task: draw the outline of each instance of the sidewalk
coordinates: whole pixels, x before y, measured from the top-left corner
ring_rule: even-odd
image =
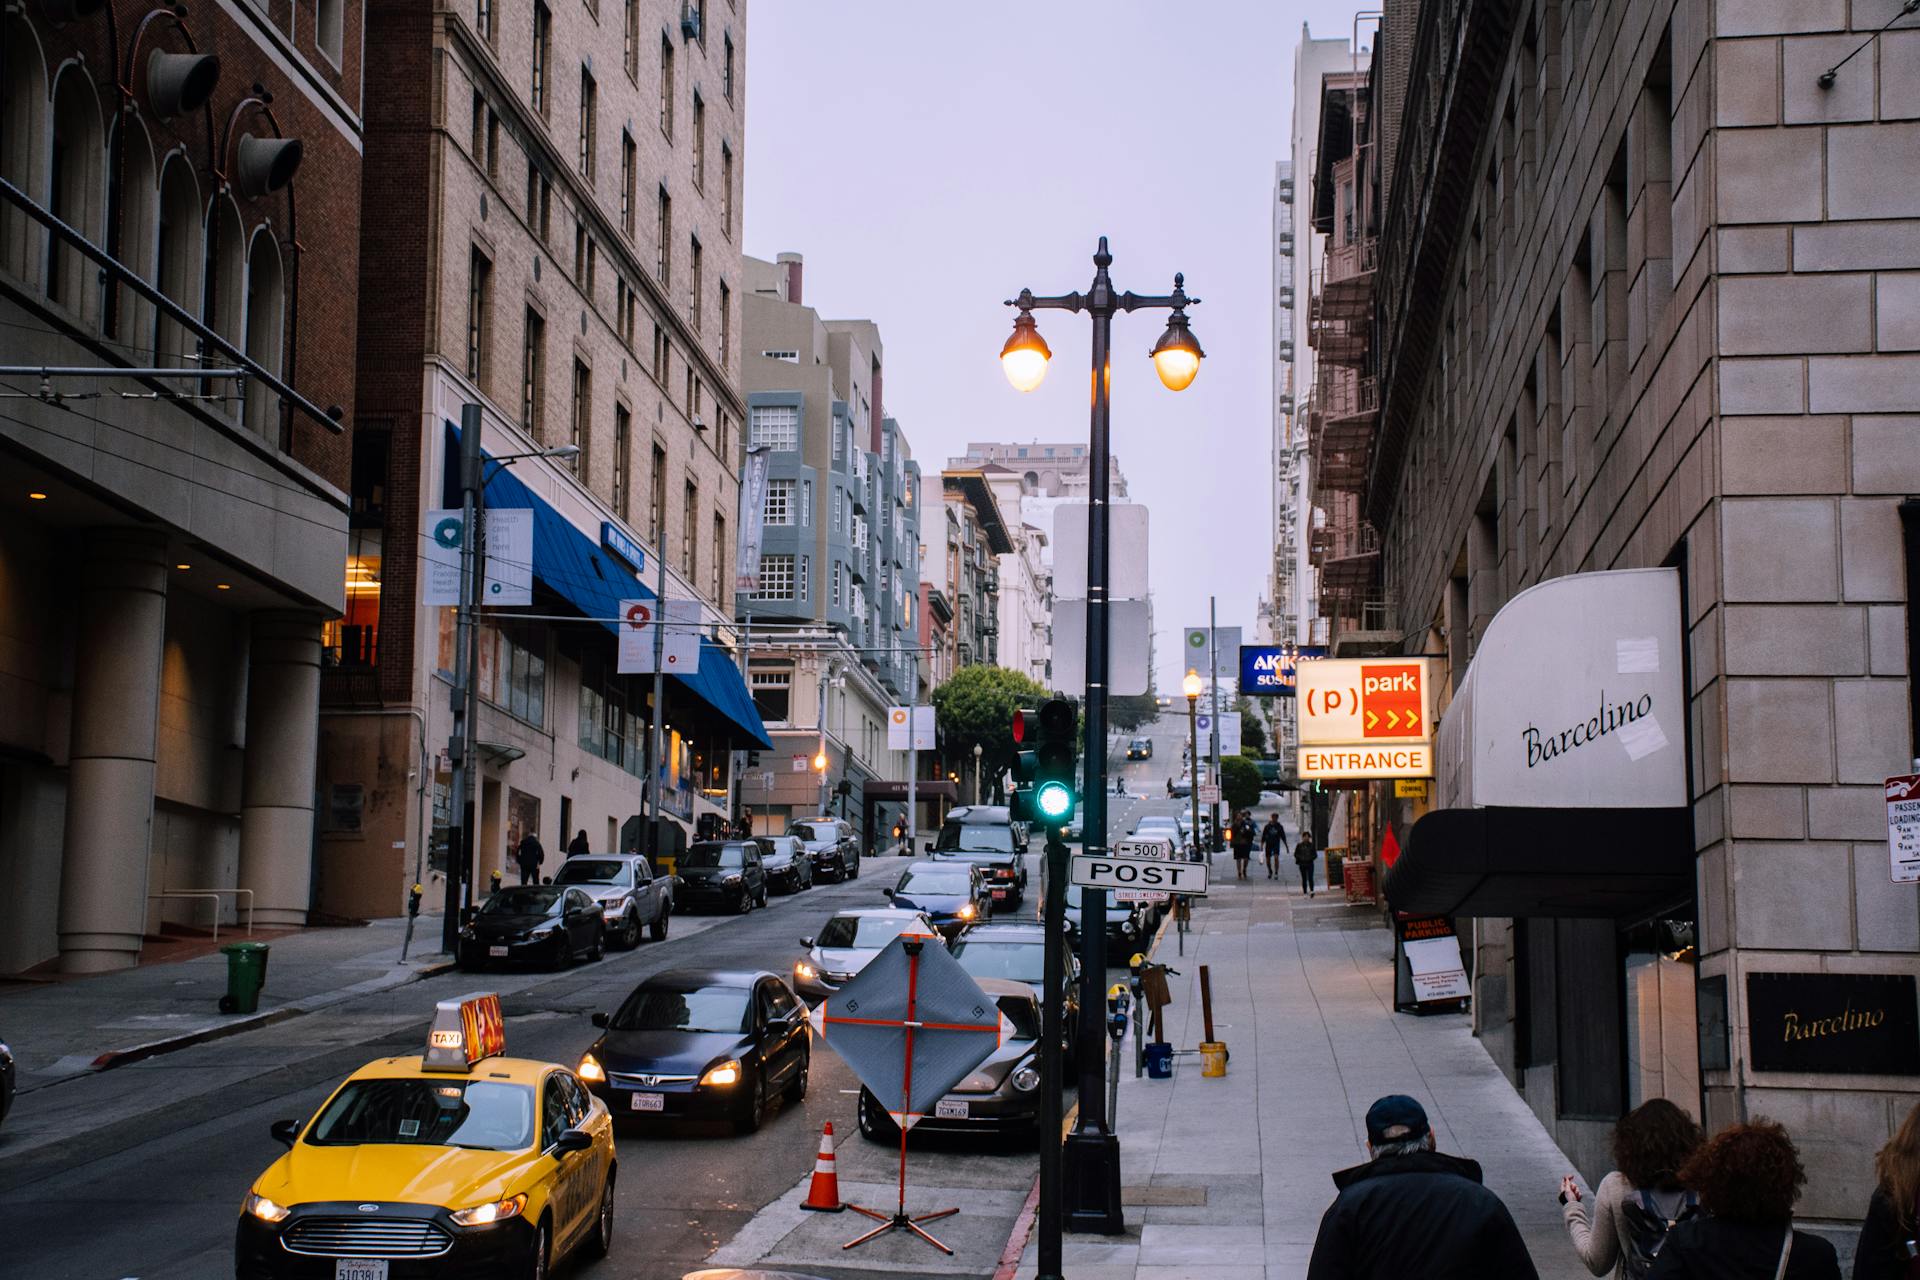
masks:
[[[1203,1078],[1197,1055],[1181,1054],[1172,1081],[1133,1077],[1129,1040],[1118,1101],[1127,1232],[1115,1237],[1068,1235],[1063,1268],[1075,1280],[1297,1280],[1305,1275],[1320,1218],[1334,1195],[1331,1172],[1364,1161],[1364,1111],[1377,1096],[1404,1091],[1423,1101],[1440,1150],[1479,1160],[1488,1185],[1512,1210],[1543,1279],[1576,1280],[1587,1275],[1567,1242],[1555,1196],[1569,1162],[1473,1037],[1466,1015],[1410,1016],[1392,1012],[1391,936],[1371,914],[1326,893],[1310,903],[1263,877],[1238,884],[1229,870],[1195,914],[1182,958],[1169,931],[1155,957],[1178,968],[1165,1034],[1178,1050],[1193,1049],[1203,1038],[1198,965],[1210,966],[1216,1035],[1232,1052],[1225,1078]],[[1036,1242],[1029,1238],[1016,1277],[1035,1275]]]
[[[266,983],[257,1013],[221,1015],[217,1005],[227,986],[227,958],[214,949],[180,961],[147,964],[107,974],[0,986],[0,1029],[18,1057],[19,1089],[23,1094],[109,1066],[265,1025],[416,980],[451,967],[449,958],[439,951],[441,916],[422,914],[416,922],[408,961],[400,961],[406,919],[380,919],[362,927],[313,928],[260,937],[271,947]],[[232,941],[248,940],[244,931],[234,930]]]

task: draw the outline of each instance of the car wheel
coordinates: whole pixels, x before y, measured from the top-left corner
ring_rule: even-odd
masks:
[[[563,969],[569,967],[574,961],[575,953],[566,932],[562,929],[556,933],[550,969]]]
[[[604,922],[595,931],[594,938],[587,953],[587,959],[591,962],[598,962],[603,958],[605,951],[605,935]]]
[[[738,914],[746,914],[752,910],[753,904],[753,894],[743,886],[740,891],[734,908]]]
[[[736,1134],[751,1134],[760,1128],[766,1104],[765,1076],[761,1071],[753,1070],[750,1089],[743,1090],[743,1107],[734,1117],[733,1124]]]
[[[857,1109],[857,1121],[859,1130],[863,1138],[876,1143],[896,1143],[899,1138],[898,1127],[867,1089],[862,1088]]]
[[[546,1280],[550,1262],[549,1223],[544,1219],[536,1226],[535,1235],[530,1246],[528,1258],[521,1270],[521,1274],[528,1280]]]
[[[860,866],[857,854],[850,863],[847,873],[847,879],[858,879]]]
[[[769,892],[764,882],[757,895],[756,902],[757,906],[764,909],[768,906],[769,900]]]
[[[798,1104],[804,1100],[808,1091],[810,1070],[810,1052],[802,1056],[796,1072],[784,1091],[784,1097],[788,1102]]]
[[[652,940],[656,942],[663,941],[667,938],[670,925],[670,909],[663,904],[658,914],[649,927],[649,934]]]
[[[636,908],[630,905],[623,921],[620,944],[623,949],[631,950],[637,947],[641,940],[641,927]]]
[[[595,1229],[584,1243],[584,1252],[591,1258],[604,1258],[610,1251],[614,1225],[614,1197],[615,1173],[610,1167],[604,1183]]]
[[[471,949],[463,946],[458,948],[456,966],[460,971],[467,972],[477,971],[484,968],[484,958]]]

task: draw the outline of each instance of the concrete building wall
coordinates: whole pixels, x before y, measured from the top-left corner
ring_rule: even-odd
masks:
[[[1920,893],[1889,880],[1880,784],[1913,756],[1900,501],[1920,487],[1902,444],[1913,426],[1907,277],[1920,236],[1920,210],[1901,157],[1920,145],[1919,107],[1902,70],[1920,34],[1889,33],[1823,90],[1816,78],[1892,12],[1831,4],[1782,10],[1681,0],[1637,0],[1612,6],[1522,5],[1480,154],[1490,171],[1448,275],[1426,406],[1408,422],[1404,464],[1391,473],[1385,571],[1409,626],[1469,625],[1474,641],[1498,604],[1546,576],[1673,563],[1685,569],[1691,705],[1686,729],[1698,870],[1698,974],[1728,979],[1731,1070],[1705,1072],[1699,1106],[1709,1127],[1760,1113],[1787,1123],[1810,1170],[1802,1218],[1857,1219],[1872,1185],[1871,1157],[1917,1098],[1913,1078],[1757,1072],[1750,1059],[1744,979],[1753,972],[1920,974]],[[1516,1033],[1514,931],[1502,921],[1479,923],[1479,1031],[1590,1175],[1604,1166],[1604,1124],[1562,1114],[1551,1064],[1528,1066]],[[1464,586],[1470,611],[1450,611],[1449,594]]]

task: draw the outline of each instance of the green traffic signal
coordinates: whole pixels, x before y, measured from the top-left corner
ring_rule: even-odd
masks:
[[[1032,805],[1042,819],[1052,822],[1065,819],[1071,815],[1074,807],[1074,799],[1071,788],[1064,783],[1054,780],[1049,780],[1042,783],[1032,794]]]

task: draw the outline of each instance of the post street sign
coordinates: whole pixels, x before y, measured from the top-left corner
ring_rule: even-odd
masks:
[[[1148,858],[1125,858],[1082,854],[1072,857],[1070,869],[1071,882],[1086,888],[1125,890],[1142,890],[1200,896],[1207,895],[1207,864]]]
[[[1169,838],[1156,836],[1123,839],[1115,843],[1111,855],[1122,858],[1141,858],[1170,861],[1173,855],[1173,841]],[[1170,896],[1167,892],[1144,889],[1122,889],[1116,891],[1116,900],[1122,902],[1140,902],[1159,903],[1166,902]]]

